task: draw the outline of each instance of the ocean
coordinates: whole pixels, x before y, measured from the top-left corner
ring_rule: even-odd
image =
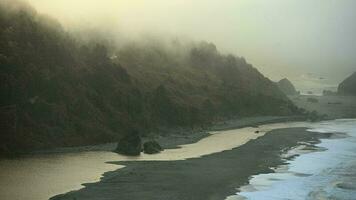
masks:
[[[249,184],[239,188],[241,191],[234,195],[227,198],[227,200],[239,200],[243,199],[258,200],[329,200],[356,200],[356,119],[341,119],[319,123],[312,125],[309,131],[318,132],[326,132],[339,133],[338,136],[328,139],[322,139],[320,143],[315,146],[319,147],[315,150],[310,150],[306,151],[299,147],[290,150],[287,155],[298,154],[300,155],[286,162],[288,163],[275,169],[275,173],[255,175],[251,177]]]

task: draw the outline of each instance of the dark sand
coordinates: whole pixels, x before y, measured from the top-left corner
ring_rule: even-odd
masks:
[[[330,137],[330,134],[313,133],[305,131],[305,128],[290,128],[284,129],[274,130],[259,138],[234,149],[197,158],[180,161],[147,161],[117,162],[117,164],[123,164],[128,167],[112,172],[104,173],[104,177],[99,183],[85,184],[85,188],[62,195],[51,198],[53,200],[134,200],[222,200],[226,197],[237,192],[236,188],[248,183],[249,177],[254,174],[267,173],[273,172],[269,167],[275,167],[285,162],[281,159],[280,154],[287,149],[297,146],[299,141],[317,143],[319,138]]]

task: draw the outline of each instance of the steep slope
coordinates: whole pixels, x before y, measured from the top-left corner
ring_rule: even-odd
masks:
[[[294,95],[298,94],[298,93],[295,88],[293,84],[286,78],[284,78],[277,82],[277,84],[280,90],[284,92],[287,95]]]
[[[20,151],[31,149],[45,148],[58,146],[79,145],[111,141],[117,139],[117,135],[123,134],[134,126],[133,121],[137,122],[141,120],[133,110],[139,109],[141,104],[136,105],[128,99],[136,99],[138,89],[131,82],[130,77],[120,65],[112,63],[107,57],[106,47],[99,45],[95,45],[81,49],[62,29],[60,25],[53,20],[39,16],[35,11],[22,4],[13,4],[13,8],[5,7],[0,7],[0,78],[1,84],[0,88],[1,94],[0,102],[1,108],[6,111],[1,113],[1,118],[12,119],[2,124],[0,151]],[[125,94],[123,100],[117,100],[119,94]]]
[[[142,134],[155,131],[158,127],[165,126],[173,127],[177,126],[194,127],[233,116],[264,115],[288,115],[299,111],[277,87],[243,59],[232,55],[221,55],[213,44],[205,42],[183,45],[174,40],[168,45],[155,42],[127,44],[119,48],[91,42],[84,44],[78,42],[61,28],[60,24],[54,20],[37,14],[35,10],[13,0],[11,6],[0,4],[0,116],[1,122],[0,153],[24,152],[30,150],[56,147],[95,144],[117,140],[135,128]]]
[[[338,93],[342,95],[356,95],[356,72],[354,72],[354,73],[339,84],[338,89]]]

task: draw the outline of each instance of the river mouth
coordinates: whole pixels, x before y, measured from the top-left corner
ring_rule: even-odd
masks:
[[[303,122],[290,122],[286,123],[279,123],[262,125],[258,127],[249,127],[237,129],[213,132],[209,136],[204,138],[193,144],[181,145],[180,148],[172,149],[168,149],[159,154],[151,155],[143,154],[137,157],[129,157],[116,154],[111,152],[99,151],[71,153],[59,153],[44,155],[34,155],[19,159],[5,160],[0,160],[0,199],[23,200],[46,200],[53,196],[82,188],[84,183],[91,183],[99,181],[103,173],[119,169],[125,167],[122,165],[116,165],[108,163],[114,161],[144,161],[148,160],[155,161],[168,161],[189,159],[224,151],[229,150],[242,145],[251,140],[262,136],[267,132],[275,129],[297,127],[312,127],[318,124]],[[256,133],[257,129],[260,132]]]

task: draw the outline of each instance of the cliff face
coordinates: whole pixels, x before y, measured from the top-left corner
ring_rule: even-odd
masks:
[[[277,84],[280,90],[286,94],[287,95],[294,95],[298,94],[298,93],[295,88],[293,84],[286,78],[284,78],[277,82]]]
[[[115,141],[135,129],[141,132],[155,131],[159,126],[179,126],[192,127],[209,123],[226,117],[256,115],[288,115],[299,111],[275,85],[241,57],[221,54],[212,43],[200,42],[189,45],[182,45],[173,41],[169,47],[155,43],[149,44],[127,44],[119,48],[95,42],[80,43],[68,33],[63,30],[58,22],[39,15],[27,6],[19,6],[14,9],[9,9],[0,4],[0,117],[7,118],[1,123],[0,152],[10,152],[66,146],[84,145]]]
[[[356,72],[354,73],[339,84],[338,89],[338,94],[343,95],[356,95]]]

